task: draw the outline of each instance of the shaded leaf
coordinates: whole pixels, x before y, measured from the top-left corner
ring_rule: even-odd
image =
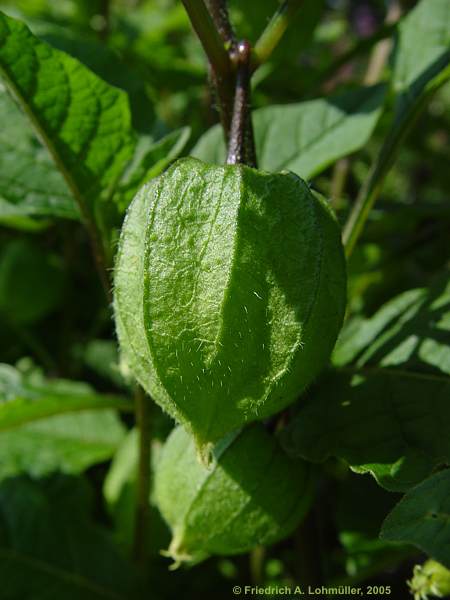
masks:
[[[386,540],[413,544],[450,569],[450,471],[448,469],[434,475],[409,491],[388,516],[383,525],[380,536]]]
[[[367,573],[371,574],[382,570],[387,563],[391,567],[401,562],[412,551],[408,546],[394,545],[379,538],[379,531],[383,520],[399,499],[398,495],[387,492],[378,486],[372,478],[362,477],[348,472],[347,477],[340,483],[333,501],[333,507],[335,511],[335,525],[337,529],[339,541],[344,551],[343,555],[346,571],[348,575],[364,578]],[[364,506],[363,512],[360,506]]]
[[[342,457],[355,471],[372,473],[379,483],[390,490],[405,490],[428,476],[437,465],[450,463],[450,407],[448,400],[450,393],[450,280],[446,272],[429,288],[410,290],[401,294],[386,304],[370,319],[357,318],[345,327],[339,339],[333,358],[334,365],[343,368],[343,372],[333,374],[313,391],[309,402],[299,410],[299,414],[286,431],[284,440],[293,453],[315,461],[321,461],[330,456]]]
[[[41,481],[33,481],[24,477],[5,481],[0,484],[0,578],[2,582],[2,597],[9,600],[53,600],[60,597],[66,600],[130,600],[133,596],[133,568],[122,558],[114,547],[108,532],[93,522],[92,515],[92,502],[89,489],[83,480],[66,477],[57,476]]]
[[[0,363],[0,431],[8,430],[33,421],[64,413],[95,409],[117,408],[125,410],[132,408],[132,403],[123,397],[95,393],[87,384],[64,380],[52,380],[46,379],[38,372],[34,372],[30,375],[23,374],[12,366]]]
[[[380,116],[384,98],[385,86],[379,85],[374,87],[362,88],[342,94],[296,104],[272,106],[256,110],[253,116],[255,132],[255,141],[260,169],[276,172],[287,169],[295,172],[304,178],[312,178],[336,160],[360,149],[368,140]],[[206,162],[223,163],[225,159],[225,149],[221,129],[216,125],[204,134],[192,151],[192,155]]]
[[[25,239],[15,239],[5,246],[0,256],[0,315],[8,322],[22,325],[32,323],[48,315],[58,306],[62,299],[64,290],[65,276],[60,259],[56,255],[44,252],[39,246]]]
[[[436,466],[443,463],[450,464],[450,405],[448,401],[450,394],[450,379],[381,369],[364,371],[359,376],[344,373],[332,374],[312,393],[308,402],[300,408],[298,414],[284,431],[282,439],[288,453],[316,462],[322,461],[331,456],[337,456],[348,462],[353,470],[363,473],[369,471],[384,488],[395,491],[405,490],[427,477]]]

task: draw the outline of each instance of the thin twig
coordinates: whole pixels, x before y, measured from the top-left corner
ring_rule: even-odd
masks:
[[[234,82],[234,68],[222,36],[203,0],[182,0],[184,6],[194,29],[204,49],[210,65],[210,78],[215,89],[222,127],[224,132],[225,140],[228,141],[232,117]],[[223,28],[223,23],[219,26]]]
[[[190,19],[192,25],[203,47],[216,77],[225,77],[231,72],[231,62],[227,51],[221,37],[203,0],[182,0],[183,4]]]
[[[246,164],[250,166],[256,167],[256,154],[254,144],[253,130],[250,103],[250,69],[251,47],[248,41],[245,40],[238,43],[236,50],[237,54],[236,60],[238,65],[237,69],[236,86],[230,135],[227,160],[227,164]]]
[[[235,33],[231,24],[228,11],[227,0],[205,0],[205,1],[214,23],[223,41],[230,50],[236,41]]]
[[[149,517],[149,506],[151,462],[151,424],[150,420],[151,406],[151,402],[150,398],[146,397],[142,388],[138,386],[135,393],[135,410],[137,425],[139,433],[139,452],[137,486],[137,498],[135,518],[134,539],[133,555],[137,564],[141,566],[145,566],[148,553]]]

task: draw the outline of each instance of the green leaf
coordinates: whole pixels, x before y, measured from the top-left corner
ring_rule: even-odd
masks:
[[[128,98],[124,92],[105,83],[76,60],[35,37],[25,25],[0,13],[0,72],[8,89],[31,122],[40,139],[49,150],[84,215],[90,215],[98,196],[109,197],[133,151],[135,135],[132,129]]]
[[[91,490],[83,480],[70,477],[55,476],[41,481],[34,481],[24,477],[6,480],[0,484],[0,579],[2,583],[2,597],[9,600],[52,600],[58,598],[66,600],[129,600],[134,597],[134,568],[122,558],[112,543],[109,532],[95,524],[92,518],[93,506]]]
[[[98,410],[112,408],[128,410],[133,406],[126,398],[95,393],[87,384],[59,379],[55,380],[45,379],[40,373],[35,371],[27,375],[9,365],[0,363],[0,432],[18,427],[27,423],[55,415],[94,409]]]
[[[333,374],[326,378],[311,395],[282,435],[285,449],[291,454],[315,462],[321,462],[332,456],[343,458],[356,472],[372,474],[380,485],[392,491],[403,491],[416,484],[429,475],[436,466],[443,463],[450,464],[450,407],[448,400],[450,393],[450,379],[381,369],[354,375],[345,373]]]
[[[422,0],[405,17],[400,23],[398,31],[398,39],[394,54],[393,86],[398,95],[397,108],[399,113],[421,93],[424,85],[434,77],[450,63],[450,8],[448,0]]]
[[[7,244],[0,255],[0,316],[12,325],[26,325],[39,320],[51,313],[62,301],[65,281],[65,275],[60,258],[54,254],[46,253],[36,244],[26,239],[18,238]]]
[[[368,366],[395,367],[403,370],[445,374],[450,375],[450,277],[448,273],[444,273],[428,288],[410,290],[399,295],[387,303],[370,319],[356,319],[347,323],[340,336],[333,357],[333,362],[337,367],[353,363],[358,367]]]
[[[186,144],[190,136],[190,127],[185,127],[172,132],[156,142],[148,136],[140,136],[134,152],[133,158],[125,171],[118,185],[114,198],[121,210],[125,210],[139,189],[143,184],[164,171],[169,165],[174,160],[180,155]]]
[[[380,536],[386,540],[413,544],[450,569],[450,470],[447,469],[434,475],[409,491],[388,516],[383,525]]]
[[[114,340],[92,339],[83,347],[76,347],[75,356],[81,359],[85,365],[98,375],[107,381],[112,383],[117,387],[122,388],[126,387],[131,382],[126,380],[120,370],[117,344]]]
[[[372,317],[366,320],[358,318],[348,323],[339,339],[332,361],[344,371],[333,374],[309,394],[310,398],[286,431],[284,439],[291,452],[313,461],[321,461],[330,456],[337,456],[347,461],[355,471],[371,473],[381,485],[391,490],[405,490],[427,477],[436,466],[450,461],[450,408],[447,400],[450,390],[450,278],[446,272],[429,288],[410,290],[398,296],[386,304]]]
[[[2,125],[0,132],[0,207],[0,224],[12,224],[18,217],[31,216],[59,217],[78,219],[79,215],[78,209],[68,188],[62,176],[55,168],[54,164],[45,150],[36,140],[22,114],[10,97],[4,90],[0,90],[0,118]]]
[[[25,424],[9,431],[0,432],[0,479],[23,473],[38,477],[57,471],[68,473],[79,473],[91,466],[110,459],[115,453],[126,431],[114,411],[106,409],[100,410],[85,410],[79,413],[58,415]]]
[[[254,114],[255,141],[260,169],[276,172],[287,169],[295,172],[304,178],[312,178],[336,160],[360,149],[369,139],[380,116],[384,98],[385,86],[379,85],[374,87],[362,88],[342,94],[296,104],[272,106],[256,110]],[[192,151],[192,155],[210,163],[223,163],[225,159],[225,149],[220,126],[215,126],[204,134]]]

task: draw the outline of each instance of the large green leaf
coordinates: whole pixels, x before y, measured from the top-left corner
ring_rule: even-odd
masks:
[[[412,103],[415,97],[420,94],[426,82],[430,80],[440,72],[450,61],[450,5],[448,0],[422,0],[417,5],[400,23],[398,33],[398,39],[394,54],[394,63],[393,82],[394,88],[398,94],[398,111],[404,110],[405,105]]]
[[[109,195],[132,154],[135,134],[132,129],[128,98],[124,92],[105,83],[75,59],[37,39],[24,24],[0,13],[0,72],[7,87],[30,120],[40,138],[48,148],[79,205],[85,213],[91,211],[94,202],[100,194]]]
[[[416,546],[450,569],[450,470],[448,469],[434,475],[409,491],[387,517],[381,531],[381,538],[392,541],[409,543]]]
[[[132,407],[132,403],[121,397],[95,393],[87,384],[64,380],[47,380],[38,372],[34,371],[30,374],[24,374],[10,365],[0,364],[0,432],[18,427],[27,423],[55,415],[72,412],[95,409],[99,410],[113,408],[128,410]]]
[[[371,473],[380,485],[392,491],[403,491],[427,477],[436,466],[443,463],[450,464],[450,378],[431,377],[380,369],[357,375],[343,373],[330,375],[311,395],[310,399],[300,409],[298,414],[283,433],[283,443],[288,453],[316,462],[323,461],[331,456],[337,456],[348,462],[354,471]]]
[[[362,88],[342,94],[296,104],[271,106],[254,111],[255,140],[260,169],[276,172],[287,169],[295,172],[304,178],[310,178],[317,174],[334,161],[360,149],[368,140],[380,116],[384,97],[384,86],[380,85],[375,87]],[[225,148],[220,127],[216,125],[204,134],[192,151],[192,155],[207,162],[223,163],[225,159]]]
[[[5,600],[54,600],[58,598],[66,600],[129,600],[134,597],[133,568],[120,555],[112,543],[109,533],[94,523],[92,516],[93,506],[90,490],[82,479],[55,476],[41,481],[33,481],[25,477],[3,481],[0,485],[0,577],[2,589],[1,594]]]
[[[67,194],[68,189],[76,201],[84,217],[91,221],[99,215],[98,199],[110,199],[124,176],[129,190],[129,173],[131,168],[133,192],[148,179],[163,170],[169,161],[180,153],[189,136],[186,128],[156,143],[146,136],[141,141],[132,127],[128,96],[125,92],[106,83],[77,60],[35,37],[24,24],[0,13],[0,72],[5,84],[29,120],[40,140],[48,150],[65,181],[65,186],[57,174],[51,173],[50,193]],[[36,176],[41,177],[43,167],[36,173],[28,169],[23,156],[13,174],[22,184],[25,190],[36,185]],[[19,200],[12,189],[5,211],[12,204],[19,205]],[[67,217],[51,210],[43,213]],[[43,214],[35,205],[34,214]],[[44,162],[50,172],[48,161],[45,157]],[[20,203],[26,202],[21,196]]]
[[[309,401],[299,408],[299,413],[284,433],[284,442],[292,453],[314,461],[321,461],[330,456],[342,457],[358,472],[371,472],[380,484],[391,490],[405,490],[421,481],[439,464],[450,464],[450,376],[450,279],[446,273],[429,288],[411,290],[400,295],[385,305],[370,320],[356,319],[348,324],[341,336],[334,355],[334,362],[343,372],[333,373],[310,393]]]
[[[20,111],[7,93],[1,89],[0,94],[0,118],[2,125],[0,131],[0,146],[2,150],[0,154],[0,223],[7,224],[14,222],[17,217],[32,216],[54,216],[75,219],[79,218],[78,210],[73,198],[62,176],[56,169],[47,152],[37,141]]]

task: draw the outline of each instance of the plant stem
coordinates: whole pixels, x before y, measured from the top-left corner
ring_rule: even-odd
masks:
[[[209,60],[211,71],[210,76],[217,94],[217,101],[219,108],[221,122],[226,142],[228,142],[232,118],[233,96],[233,64],[225,47],[226,43],[221,36],[225,34],[227,27],[223,22],[223,13],[215,0],[209,0],[211,15],[203,0],[182,0],[188,16]],[[211,14],[215,15],[220,21],[220,26],[216,26]],[[220,3],[226,12],[226,6]]]
[[[221,37],[203,0],[182,0],[184,6],[193,27],[204,49],[216,77],[225,77],[231,72],[231,62]]]
[[[336,210],[340,208],[340,202],[346,186],[348,175],[350,171],[351,162],[349,157],[345,157],[338,160],[334,165],[330,188],[330,201],[334,209]]]
[[[306,517],[296,532],[294,538],[296,561],[295,565],[296,569],[295,573],[298,584],[305,588],[309,586],[314,587],[321,584],[320,552],[318,546],[318,533],[315,520],[314,509]]]
[[[431,98],[434,94],[444,83],[450,79],[450,65],[428,83],[420,95],[407,110],[406,114],[401,116],[388,135],[370,172],[357,198],[343,231],[343,239],[347,256],[350,256],[362,231],[369,214],[382,189],[386,177],[396,158],[402,144]]]
[[[148,546],[149,522],[149,506],[151,462],[151,423],[150,419],[151,409],[151,403],[150,398],[146,397],[144,392],[140,386],[137,386],[135,394],[135,410],[137,426],[139,433],[139,451],[138,466],[137,489],[137,498],[135,518],[134,539],[133,555],[137,564],[144,568],[146,562]]]
[[[251,552],[249,557],[250,565],[249,563],[250,569],[252,584],[257,585],[262,585],[264,581],[264,566],[266,550],[264,546],[257,546]]]
[[[236,39],[229,17],[227,4],[227,0],[204,0],[207,6],[216,28],[225,44],[230,48],[235,44]]]
[[[271,20],[255,44],[253,52],[253,70],[268,60],[284,34],[289,24],[292,20],[302,4],[303,0],[285,0],[273,16]]]
[[[250,103],[250,68],[251,48],[249,42],[245,41],[240,41],[237,47],[237,72],[233,111],[227,160],[227,164],[237,164],[242,163],[256,168],[256,155],[254,142]]]

